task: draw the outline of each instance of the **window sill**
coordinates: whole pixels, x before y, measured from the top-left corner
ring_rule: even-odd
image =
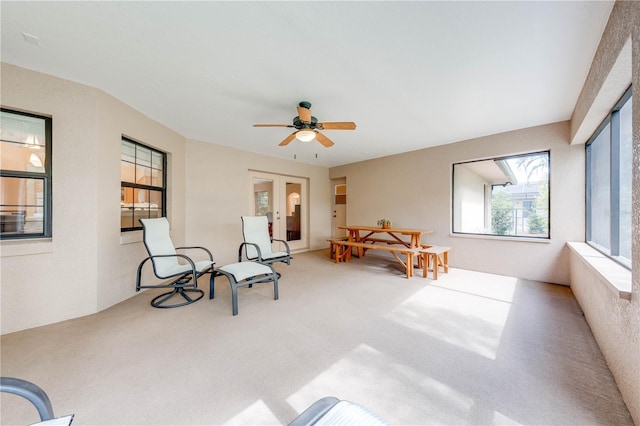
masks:
[[[517,242],[524,242],[543,243],[547,244],[551,243],[551,239],[545,238],[536,238],[528,237],[520,236],[522,237],[514,236],[510,237],[504,236],[490,235],[478,234],[456,233],[450,232],[449,236],[455,238],[483,239],[488,240],[512,241]]]
[[[568,242],[567,244],[571,251],[579,258],[606,283],[608,289],[615,293],[621,299],[631,300],[631,281],[632,283],[631,271],[588,245],[588,244],[580,242]]]
[[[120,244],[123,245],[136,243],[144,241],[143,240],[143,232],[141,231],[133,231],[129,232],[121,232],[120,240]]]
[[[0,257],[6,257],[40,254],[49,253],[53,252],[53,244],[51,238],[40,238],[38,239],[3,240],[0,245]]]

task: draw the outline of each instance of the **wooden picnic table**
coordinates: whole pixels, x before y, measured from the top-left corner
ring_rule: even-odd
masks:
[[[338,227],[348,231],[348,241],[367,243],[365,242],[384,242],[388,244],[401,244],[408,248],[414,249],[420,247],[421,243],[421,235],[431,233],[434,231],[422,229],[388,228],[365,226],[342,226]],[[386,234],[392,238],[384,239],[379,238],[378,234]]]
[[[433,232],[431,230],[421,229],[386,228],[363,226],[341,226],[338,228],[348,230],[348,237],[347,241],[342,243],[338,240],[330,240],[332,249],[336,251],[334,254],[336,262],[344,261],[348,262],[351,256],[351,248],[357,248],[359,258],[363,256],[368,249],[389,251],[395,258],[405,269],[407,278],[413,276],[413,262],[414,256],[419,250],[423,248],[421,244],[421,235]],[[421,266],[422,258],[418,256],[419,266]],[[400,258],[399,254],[406,256],[405,259]],[[346,249],[343,252],[342,245]]]

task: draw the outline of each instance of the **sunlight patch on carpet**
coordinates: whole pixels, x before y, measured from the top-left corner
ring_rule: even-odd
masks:
[[[485,357],[494,360],[499,347],[502,334],[508,317],[517,281],[511,277],[489,291],[483,286],[460,285],[457,279],[455,286],[447,287],[445,283],[430,285],[412,296],[388,314],[387,318],[412,329]],[[483,288],[482,293],[477,292],[479,288]]]
[[[286,401],[299,413],[317,400],[326,396],[333,396],[359,404],[384,419],[395,419],[398,423],[409,422],[417,418],[430,419],[431,424],[465,424],[470,410],[473,405],[473,400],[467,396],[407,365],[401,361],[363,343],[309,382],[297,392],[289,397]],[[415,394],[423,396],[423,403],[408,405],[406,401],[415,401]]]
[[[233,425],[281,425],[281,423],[262,400],[257,400],[252,404],[229,420],[224,424]]]

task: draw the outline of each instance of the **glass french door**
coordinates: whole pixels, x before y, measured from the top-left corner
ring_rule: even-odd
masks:
[[[251,181],[251,203],[254,215],[266,215],[269,223],[269,230],[273,238],[287,241],[291,250],[298,250],[308,248],[308,238],[307,234],[308,224],[308,205],[307,190],[308,184],[307,179],[268,173],[251,171],[250,175]]]

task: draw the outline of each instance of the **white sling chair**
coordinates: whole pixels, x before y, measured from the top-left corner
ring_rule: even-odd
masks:
[[[143,240],[149,256],[140,263],[137,273],[136,286],[136,291],[146,288],[171,288],[172,290],[156,297],[151,301],[151,305],[157,308],[170,308],[182,306],[195,302],[203,297],[204,292],[197,288],[197,279],[204,274],[213,274],[209,279],[213,282],[214,261],[211,252],[203,247],[181,247],[175,248],[169,233],[169,223],[165,217],[154,219],[139,219],[143,226]],[[170,281],[151,285],[141,283],[143,267],[148,261],[152,262],[154,274],[158,278],[162,280],[170,279]],[[184,254],[179,254],[176,250],[198,250],[204,253],[206,260],[196,261]],[[173,303],[166,303],[176,295],[182,296],[184,301]]]
[[[267,216],[241,216],[244,241],[240,246],[238,253],[238,261],[242,260],[243,251],[247,259],[270,265],[276,262],[283,262],[289,265],[291,260],[290,249],[287,241],[276,239],[272,239],[268,230],[268,221]],[[272,245],[273,241],[281,243],[284,247],[284,251],[272,251]]]
[[[158,308],[170,308],[187,305],[203,298],[204,292],[197,288],[197,279],[204,274],[210,274],[210,299],[214,299],[214,285],[215,277],[221,275],[226,276],[231,286],[232,292],[232,306],[233,316],[238,314],[238,299],[237,288],[244,286],[251,286],[255,283],[274,282],[274,299],[278,300],[278,276],[271,266],[253,262],[240,262],[227,265],[214,269],[213,257],[210,251],[203,247],[181,247],[175,248],[169,234],[169,224],[166,218],[140,219],[143,226],[143,240],[149,254],[147,258],[142,261],[138,268],[136,284],[136,291],[146,288],[172,288],[172,290],[156,297],[151,301],[151,305]],[[148,261],[152,262],[154,275],[161,280],[171,279],[167,282],[149,285],[141,284],[141,279],[143,268]],[[194,261],[191,257],[176,252],[185,249],[199,250],[207,260]],[[174,295],[180,295],[186,300],[181,303],[167,304]],[[189,294],[196,294],[193,298]]]

